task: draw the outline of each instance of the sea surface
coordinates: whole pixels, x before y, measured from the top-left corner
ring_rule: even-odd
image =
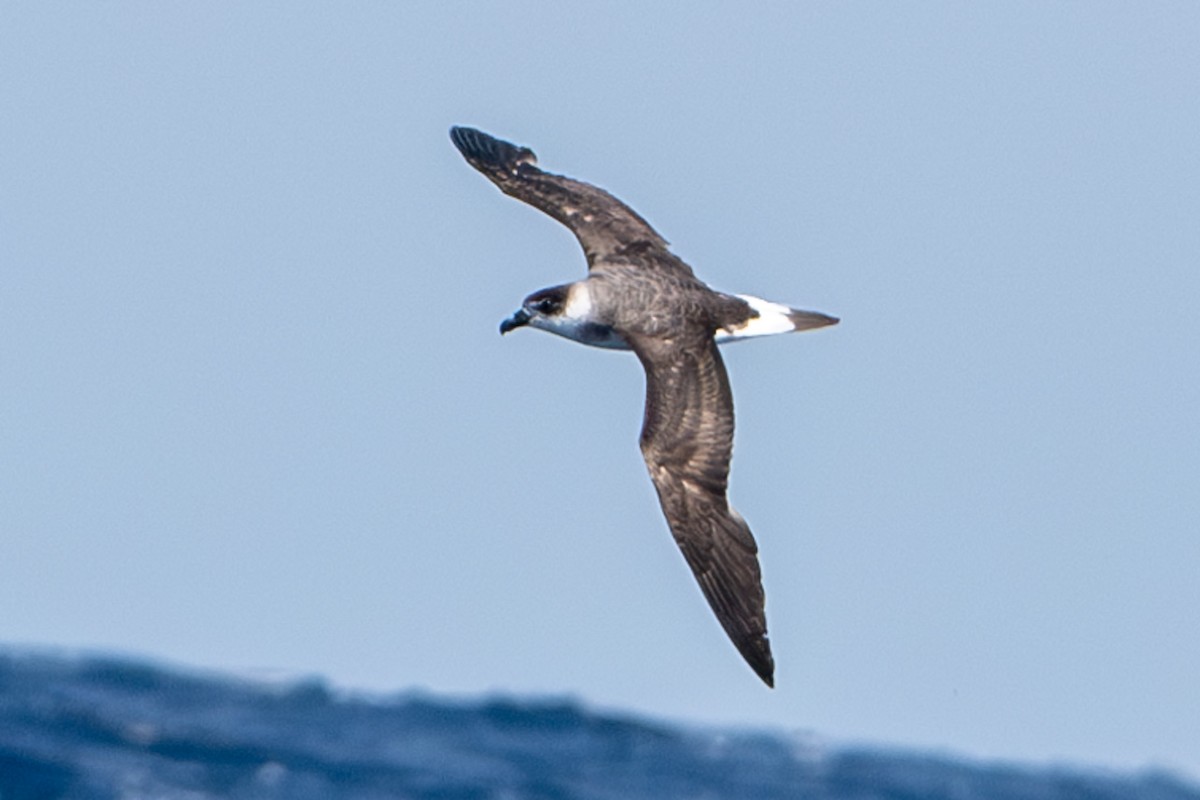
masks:
[[[574,701],[491,697],[465,701],[413,694],[382,698],[333,691],[320,681],[268,682],[168,668],[134,660],[0,650],[0,800],[277,798],[291,800],[397,798],[452,800],[693,800],[810,798],[823,800],[1200,800],[1200,788],[1165,772],[1122,774],[1095,770],[978,762],[904,751],[827,746],[777,733],[691,729],[637,717],[596,712]]]

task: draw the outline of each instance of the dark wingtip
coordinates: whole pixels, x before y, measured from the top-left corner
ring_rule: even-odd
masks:
[[[530,148],[519,147],[509,142],[498,139],[484,132],[470,127],[455,126],[450,129],[450,137],[453,143],[468,161],[481,166],[506,168],[511,169],[521,163],[536,163],[536,157]]]
[[[770,688],[774,688],[774,671],[775,665],[770,650],[769,643],[764,636],[754,647],[743,649],[742,654],[748,664],[760,679]]]
[[[460,126],[453,126],[450,130],[450,138],[458,150],[466,156],[470,157],[483,151],[483,143],[492,138],[482,132],[472,128]]]

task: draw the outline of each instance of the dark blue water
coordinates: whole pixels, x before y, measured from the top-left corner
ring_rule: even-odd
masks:
[[[1200,800],[1200,790],[1166,774],[1111,775],[1106,773],[974,763],[910,753],[859,749],[817,749],[779,735],[699,732],[629,717],[597,714],[572,702],[499,699],[458,702],[412,696],[381,700],[334,695],[318,681],[278,686],[179,672],[129,660],[64,658],[0,651],[0,800],[135,798],[202,800],[209,798],[436,798],[440,800],[602,800],[796,798],[851,800],[1068,800]]]

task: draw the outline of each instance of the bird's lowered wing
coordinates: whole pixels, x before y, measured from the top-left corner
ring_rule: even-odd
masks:
[[[672,261],[678,261],[666,251],[668,243],[638,214],[607,192],[584,182],[545,172],[536,166],[536,156],[530,148],[519,147],[472,128],[453,127],[450,133],[452,141],[469,163],[506,193],[541,210],[569,228],[581,243],[590,267],[624,250],[659,250]]]
[[[681,339],[667,340],[633,336],[629,339],[647,374],[647,395],[641,449],[673,536],[720,623],[743,657],[766,684],[773,686],[774,664],[766,631],[765,600],[755,541],[745,521],[727,504],[726,491],[734,428],[732,396],[726,370],[711,335],[699,327]]]

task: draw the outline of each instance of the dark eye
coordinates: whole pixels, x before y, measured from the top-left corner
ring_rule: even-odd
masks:
[[[536,307],[539,312],[544,313],[549,313],[555,309],[555,302],[550,298],[543,298],[537,302]]]

